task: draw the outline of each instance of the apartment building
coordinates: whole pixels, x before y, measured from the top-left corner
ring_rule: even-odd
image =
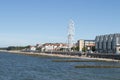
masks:
[[[95,47],[95,40],[86,40],[80,39],[79,41],[78,39],[78,43],[79,51],[83,51],[84,46],[88,51],[92,50],[92,47]]]

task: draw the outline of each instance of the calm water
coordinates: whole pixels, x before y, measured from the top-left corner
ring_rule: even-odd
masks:
[[[16,54],[4,53],[0,53],[0,80],[120,80],[120,69],[115,68],[107,69],[101,68],[103,69],[96,68],[98,69],[91,69],[87,68],[85,69],[77,69],[73,67],[76,65],[120,65],[120,63],[106,62],[73,62],[67,63],[63,62],[55,63],[57,62],[52,62],[52,60],[57,59],[59,58],[53,57],[45,57],[31,56]],[[64,58],[60,58],[58,59],[62,59]]]

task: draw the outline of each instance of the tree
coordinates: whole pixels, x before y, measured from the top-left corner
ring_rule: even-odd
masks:
[[[41,48],[40,47],[35,50],[41,51]]]
[[[71,50],[75,51],[79,51],[79,46],[75,46],[77,47],[72,47]]]
[[[82,49],[83,52],[86,52],[87,51],[87,47],[84,46]]]
[[[93,53],[95,50],[95,46],[93,46],[92,49]]]
[[[79,51],[79,46],[76,46],[75,50],[78,51]]]
[[[9,50],[21,50],[27,48],[29,47],[27,46],[23,47],[25,46],[10,46],[6,49]]]
[[[60,48],[60,51],[64,51],[64,48]]]

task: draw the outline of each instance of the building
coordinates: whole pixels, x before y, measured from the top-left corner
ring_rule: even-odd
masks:
[[[36,51],[36,47],[34,46],[30,46],[29,51]]]
[[[42,45],[43,44],[36,44],[36,48],[40,48]]]
[[[83,51],[83,48],[86,48],[88,52],[89,51],[92,50],[93,47],[95,47],[95,40],[85,40],[82,39],[78,40],[78,43],[79,51]]]
[[[63,43],[46,43],[42,45],[42,51],[58,51],[62,48],[67,48],[67,45]]]
[[[102,53],[115,53],[113,54],[118,53],[120,53],[120,34],[116,33],[118,34],[110,34],[104,35],[96,36],[95,41],[95,45],[96,43],[95,47],[97,52]]]

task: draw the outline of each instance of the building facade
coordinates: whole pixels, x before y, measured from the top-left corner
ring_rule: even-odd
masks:
[[[43,44],[41,48],[43,52],[44,51],[60,51],[61,48],[67,48],[67,45],[63,43],[47,43]]]
[[[85,48],[90,51],[91,49],[92,51],[92,47],[95,47],[95,40],[84,40],[80,39],[82,40],[78,40],[78,43],[79,51],[83,51],[83,48]]]
[[[115,53],[113,54],[118,53],[120,53],[120,34],[116,33],[118,34],[112,34],[104,35],[96,36],[95,41],[95,48],[97,52],[102,53]]]

